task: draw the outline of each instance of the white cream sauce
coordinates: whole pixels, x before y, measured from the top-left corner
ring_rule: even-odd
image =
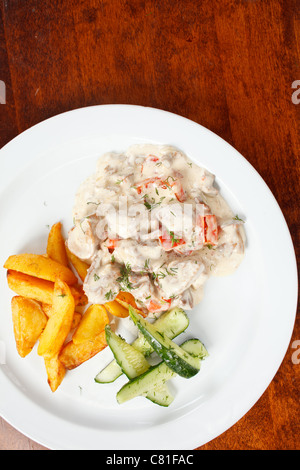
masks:
[[[74,226],[69,233],[67,243],[69,250],[91,265],[84,283],[84,289],[90,303],[104,303],[115,298],[119,291],[127,290],[132,293],[139,307],[147,313],[156,314],[176,305],[188,310],[201,301],[204,283],[210,275],[227,275],[235,271],[244,257],[245,235],[242,222],[236,219],[230,208],[214,185],[214,175],[189,160],[185,154],[172,146],[134,145],[124,153],[108,153],[99,159],[95,173],[82,183],[76,195],[73,213]]]

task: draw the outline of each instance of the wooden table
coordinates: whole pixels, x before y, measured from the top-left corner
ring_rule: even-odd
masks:
[[[0,79],[6,84],[6,105],[0,104],[0,147],[24,130],[45,119],[67,110],[95,104],[120,103],[143,105],[167,110],[187,117],[205,126],[233,145],[260,173],[276,197],[289,225],[299,259],[299,131],[300,93],[291,86],[299,77],[300,30],[299,2],[295,0],[119,0],[2,0],[0,12]],[[300,449],[299,402],[300,353],[295,349],[300,339],[300,326],[298,317],[290,344],[280,369],[265,393],[250,411],[230,429],[200,449]],[[0,449],[43,449],[40,445],[29,440],[2,420],[0,424]]]

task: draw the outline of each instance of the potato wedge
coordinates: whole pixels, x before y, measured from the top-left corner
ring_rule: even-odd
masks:
[[[36,300],[37,301],[49,304],[52,304],[53,293],[54,283],[30,276],[16,271],[8,270],[7,273],[7,280],[9,288],[17,294],[21,296]]]
[[[55,392],[62,382],[65,376],[66,370],[66,369],[57,356],[52,356],[54,357],[44,357],[44,361],[47,374],[48,382],[49,385],[52,392]]]
[[[12,316],[14,333],[16,343],[16,347],[19,355],[24,358],[31,352],[33,348],[47,324],[47,318],[42,309],[39,303],[34,300],[18,296],[14,296],[11,301]]]
[[[107,301],[104,305],[108,312],[113,315],[120,318],[124,318],[129,316],[129,312],[128,309],[115,300],[112,301],[108,302]]]
[[[60,221],[52,226],[48,236],[47,247],[47,253],[48,257],[57,262],[67,267],[69,266],[67,254],[66,252],[65,241],[62,234],[62,225]]]
[[[76,330],[73,335],[72,339],[75,344],[80,344],[93,339],[104,330],[105,326],[109,323],[109,318],[106,309],[101,305],[95,304],[90,306],[83,315],[79,324]]]
[[[78,327],[79,324],[82,318],[82,313],[79,312],[75,310],[73,317],[71,328],[71,330],[73,330]],[[47,318],[51,317],[52,313],[52,305],[50,304],[46,304],[42,303],[41,306],[44,313],[46,314]]]
[[[7,270],[7,280],[9,288],[17,294],[21,296],[33,299],[44,304],[52,305],[53,298],[54,284],[53,282],[38,278],[12,270]],[[82,306],[87,304],[87,298],[81,286],[70,286],[70,289],[75,301],[75,305]]]
[[[75,255],[71,252],[67,246],[66,247],[66,253],[69,261],[72,265],[80,278],[84,283],[84,281],[88,270],[90,266]]]
[[[57,280],[54,286],[52,308],[52,313],[40,338],[37,352],[39,355],[44,356],[53,357],[59,353],[71,329],[74,314],[75,304],[70,288],[66,283],[58,279]]]
[[[117,296],[115,299],[115,300],[128,310],[130,305],[136,310],[143,316],[145,316],[144,312],[138,309],[137,305],[134,298],[132,294],[128,292],[122,292],[121,290]]]
[[[73,285],[77,283],[77,278],[71,269],[49,258],[42,255],[30,254],[21,254],[19,255],[13,255],[8,258],[4,265],[5,269],[12,270],[36,277],[45,280],[55,282],[58,278],[69,285]]]
[[[83,343],[77,344],[71,341],[64,346],[59,356],[59,359],[66,369],[71,370],[77,367],[83,363],[90,359],[104,349],[107,345],[105,334],[105,330],[99,334],[99,335],[95,337],[93,341],[87,341]]]

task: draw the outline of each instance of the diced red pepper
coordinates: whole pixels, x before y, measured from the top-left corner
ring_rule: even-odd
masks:
[[[217,219],[215,215],[207,215],[203,216],[198,216],[197,221],[197,225],[200,230],[200,234],[199,235],[203,244],[210,245],[217,245],[218,239],[218,231],[219,231],[217,223]]]
[[[169,251],[177,247],[185,244],[185,240],[183,239],[176,239],[173,232],[164,232],[159,238],[161,244],[165,251]]]
[[[110,253],[113,253],[114,250],[117,246],[118,239],[109,239],[106,241],[106,245]]]
[[[153,177],[155,178],[149,178],[140,183],[136,188],[138,193],[138,194],[142,194],[141,193],[143,189],[147,189],[150,185],[155,184],[160,185],[161,181],[161,179],[157,177]]]
[[[156,312],[168,310],[170,306],[169,301],[164,301],[164,298],[160,304],[160,301],[156,301],[150,300],[147,306],[148,311],[153,313]]]
[[[218,230],[217,219],[215,215],[208,215],[206,216],[205,217],[205,242],[206,244],[217,245],[218,239]]]

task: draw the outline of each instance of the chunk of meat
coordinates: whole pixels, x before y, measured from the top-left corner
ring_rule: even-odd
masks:
[[[94,304],[104,304],[105,302],[113,300],[118,294],[120,290],[120,285],[117,279],[120,277],[120,271],[119,267],[113,264],[102,264],[100,256],[97,256],[91,265],[89,269],[83,286],[85,294],[86,294],[90,302]]]
[[[70,251],[81,259],[86,261],[90,261],[93,257],[97,251],[99,245],[99,241],[95,235],[93,230],[92,225],[88,218],[84,218],[81,222],[76,224],[69,232],[67,241],[67,245]]]

